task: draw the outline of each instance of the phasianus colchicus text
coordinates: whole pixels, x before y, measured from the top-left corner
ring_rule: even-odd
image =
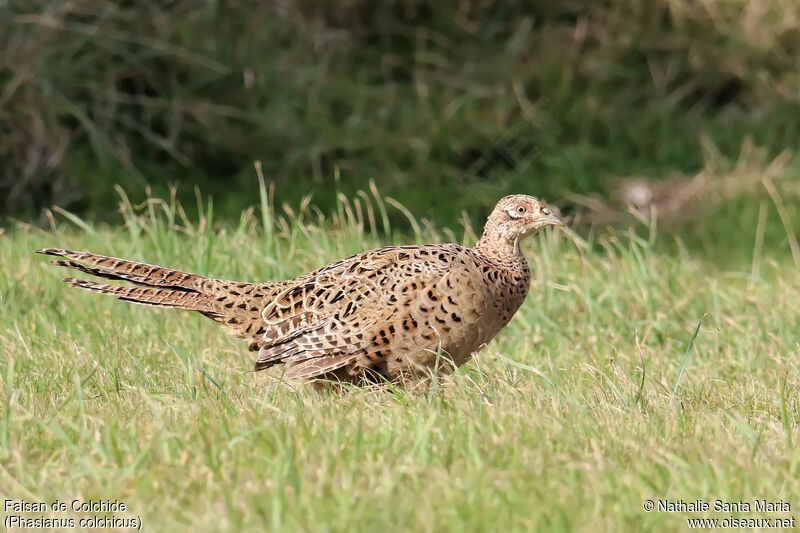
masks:
[[[523,194],[501,198],[488,219],[482,236],[473,249],[455,244],[385,247],[351,256],[289,281],[260,283],[247,283],[214,279],[156,266],[89,253],[47,248],[37,252],[65,258],[51,263],[105,279],[131,282],[135,287],[111,285],[75,278],[64,279],[70,286],[116,296],[122,300],[154,306],[197,311],[223,325],[229,333],[249,341],[251,351],[259,351],[254,370],[261,370],[284,362],[286,379],[322,378],[355,383],[382,377],[392,381],[434,370],[441,372],[463,364],[509,322],[524,300],[529,289],[530,271],[519,240],[548,225],[562,225],[563,221],[537,199]]]

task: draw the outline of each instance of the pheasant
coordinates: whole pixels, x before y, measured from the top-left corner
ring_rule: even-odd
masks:
[[[47,248],[36,252],[64,258],[51,263],[109,280],[132,282],[133,286],[110,285],[72,277],[62,280],[73,287],[116,296],[121,300],[154,306],[197,311],[222,325],[227,332],[250,343],[250,351],[257,351],[256,371],[284,363],[284,378],[295,380],[327,379],[358,384],[376,379],[396,381],[427,372],[444,373],[466,362],[507,324],[526,298],[530,282],[529,268],[519,240],[549,225],[563,225],[563,221],[535,197],[524,195],[502,197],[488,218],[481,238],[473,248],[452,244],[386,247],[353,255],[286,282],[247,283],[209,278],[166,268],[84,252]]]

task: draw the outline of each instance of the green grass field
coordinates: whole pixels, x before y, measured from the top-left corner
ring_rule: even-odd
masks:
[[[726,269],[681,247],[661,247],[670,237],[658,230],[600,235],[587,240],[567,231],[546,232],[525,242],[535,280],[523,309],[478,359],[452,376],[425,388],[318,392],[309,387],[278,386],[261,373],[252,373],[248,349],[201,315],[136,306],[71,289],[58,282],[65,273],[31,251],[46,246],[69,247],[170,266],[217,277],[257,281],[291,277],[367,247],[449,239],[473,244],[473,229],[442,230],[411,219],[409,235],[388,226],[386,212],[397,208],[364,194],[358,202],[341,200],[336,214],[324,217],[306,204],[278,216],[262,191],[262,205],[243,214],[239,224],[215,224],[209,205],[202,202],[200,220],[186,220],[174,203],[155,199],[139,210],[123,202],[123,216],[114,227],[90,226],[68,214],[55,214],[50,231],[19,225],[0,234],[0,407],[0,493],[4,499],[31,501],[118,500],[128,507],[116,516],[140,517],[149,531],[219,530],[374,531],[684,530],[690,517],[788,518],[800,514],[800,402],[798,398],[800,297],[800,272],[785,253],[777,257],[748,237],[741,246],[753,249],[749,262]],[[790,513],[646,513],[642,507],[646,499],[752,501],[756,498],[789,502]],[[27,514],[83,518],[90,513]]]

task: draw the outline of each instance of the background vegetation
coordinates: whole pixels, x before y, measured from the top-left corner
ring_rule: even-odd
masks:
[[[765,151],[767,160],[789,150],[788,174],[797,179],[798,113],[800,109],[800,6],[791,0],[709,2],[697,0],[639,0],[631,2],[487,2],[479,0],[434,3],[413,1],[278,2],[185,0],[157,2],[107,2],[96,0],[22,0],[0,4],[0,194],[4,216],[35,218],[53,204],[97,218],[108,218],[117,198],[112,186],[120,184],[136,203],[144,198],[147,185],[164,197],[170,184],[179,184],[179,198],[192,199],[195,186],[215,197],[218,210],[235,216],[252,203],[256,192],[252,162],[261,159],[267,178],[275,183],[278,201],[296,205],[302,196],[314,191],[314,203],[328,211],[335,204],[335,187],[350,195],[371,180],[416,213],[452,225],[466,209],[477,222],[498,197],[510,191],[533,192],[571,209],[565,191],[613,196],[618,181],[636,176],[652,180],[695,174],[721,161],[736,162],[745,141]],[[752,209],[744,217],[752,226],[758,209]]]

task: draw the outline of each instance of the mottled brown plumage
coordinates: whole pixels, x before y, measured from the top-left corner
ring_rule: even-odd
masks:
[[[490,341],[510,320],[528,293],[530,277],[528,264],[520,248],[520,239],[547,225],[559,225],[563,222],[532,196],[516,195],[501,199],[487,221],[483,235],[473,249],[454,244],[388,247],[360,253],[289,281],[269,283],[245,283],[213,279],[150,265],[88,253],[48,248],[37,252],[65,258],[52,263],[105,279],[132,282],[137,288],[66,278],[70,286],[111,295],[136,303],[198,311],[223,325],[228,332],[250,342],[250,349],[259,353],[254,368],[258,370],[285,363],[285,377],[292,379],[326,378],[357,383],[369,377],[397,380],[407,376],[449,370],[466,362],[474,352]]]

